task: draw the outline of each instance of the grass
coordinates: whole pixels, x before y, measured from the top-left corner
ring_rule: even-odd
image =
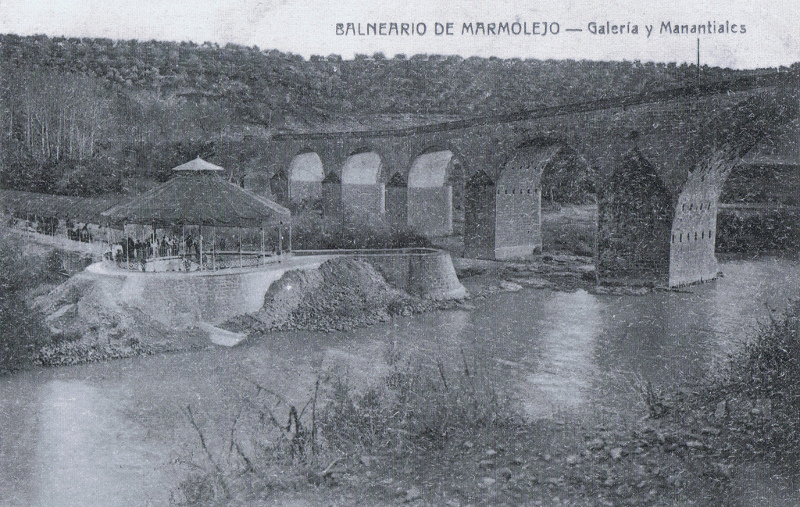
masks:
[[[257,428],[234,424],[223,452],[211,453],[196,424],[200,439],[199,466],[194,467],[180,487],[181,502],[188,504],[245,504],[251,502],[278,502],[291,495],[326,499],[337,495],[344,504],[391,504],[412,501],[433,505],[457,504],[624,505],[723,504],[731,500],[739,466],[767,462],[782,476],[797,481],[800,384],[797,301],[783,314],[775,316],[730,362],[726,369],[672,394],[641,383],[642,412],[650,412],[644,417],[591,417],[563,412],[551,420],[526,420],[495,371],[477,352],[462,351],[458,364],[448,364],[435,358],[412,355],[389,343],[384,356],[389,372],[376,384],[353,381],[346,372],[334,370],[319,379],[306,406],[293,406],[267,388],[254,385],[252,409],[261,423]]]
[[[660,427],[661,436],[666,435],[685,459],[675,470],[685,479],[683,496],[704,503],[733,502],[730,485],[737,472],[753,465],[765,465],[770,473],[788,483],[799,484],[800,474],[797,465],[800,461],[800,334],[798,312],[798,301],[794,299],[782,313],[772,313],[769,323],[762,325],[758,333],[741,349],[730,357],[727,366],[696,383],[688,392],[668,394],[646,390],[645,400]]]
[[[699,420],[722,427],[722,443],[732,459],[737,462],[747,461],[755,457],[778,466],[783,472],[797,474],[800,461],[800,354],[800,318],[799,301],[794,299],[783,313],[770,313],[770,322],[762,325],[757,335],[732,357],[727,368],[720,373],[708,379],[692,407]]]

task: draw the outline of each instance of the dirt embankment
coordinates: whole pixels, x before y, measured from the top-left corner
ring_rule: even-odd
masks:
[[[265,296],[264,306],[257,312],[233,318],[221,326],[226,329],[239,332],[260,333],[276,330],[305,329],[323,331],[348,330],[390,320],[393,315],[405,315],[426,310],[434,303],[414,298],[390,285],[374,267],[367,263],[355,259],[340,258],[327,261],[316,270],[290,271],[271,285]]]
[[[121,278],[99,276],[84,272],[72,277],[46,294],[35,299],[33,309],[42,315],[46,326],[50,331],[50,341],[35,353],[34,362],[43,365],[58,365],[82,363],[165,351],[180,350],[196,347],[202,345],[202,340],[193,337],[190,329],[173,329],[151,318],[142,311],[119,302],[119,295],[124,282]]]
[[[182,326],[168,325],[129,303],[121,295],[127,291],[124,277],[103,276],[83,271],[35,300],[33,307],[43,318],[45,326],[50,332],[50,340],[34,354],[34,362],[43,365],[57,365],[72,364],[161,352],[185,350],[210,346],[209,333],[200,322],[185,322]],[[279,330],[304,329],[319,331],[349,330],[388,321],[394,315],[408,315],[434,309],[454,307],[460,303],[452,301],[438,302],[419,299],[391,286],[372,265],[358,260],[341,258],[328,261],[315,270],[291,270],[271,285],[265,296],[263,307],[255,313],[236,317],[221,326],[227,330],[251,334]]]

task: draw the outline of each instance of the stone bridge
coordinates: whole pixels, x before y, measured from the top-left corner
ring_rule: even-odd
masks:
[[[515,113],[442,122],[366,129],[326,128],[312,132],[274,132],[264,170],[245,179],[250,188],[284,201],[322,200],[324,214],[354,225],[409,227],[428,236],[452,235],[454,186],[464,206],[463,242],[466,256],[501,259],[523,257],[541,249],[541,192],[543,175],[577,165],[593,176],[598,196],[598,230],[595,255],[599,280],[624,277],[673,286],[711,279],[718,273],[715,255],[717,201],[726,177],[742,156],[764,137],[774,136],[780,128],[798,129],[798,80],[796,75],[783,72],[702,87],[677,89],[537,109]]]

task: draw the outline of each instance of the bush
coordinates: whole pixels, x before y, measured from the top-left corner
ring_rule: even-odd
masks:
[[[797,251],[800,247],[800,224],[797,213],[787,210],[780,210],[762,214],[729,212],[723,210],[718,217],[716,250],[720,252],[736,253],[785,250],[790,251]]]
[[[343,227],[341,221],[322,216],[318,208],[313,205],[297,209],[297,214],[293,216],[293,249],[371,249],[421,247],[428,247],[432,244],[427,238],[415,233],[409,227],[398,230],[390,230],[390,228],[353,219],[347,221],[348,225]]]
[[[762,327],[756,337],[746,345],[740,353],[734,356],[727,372],[712,388],[724,393],[735,394],[751,403],[759,410],[762,424],[755,424],[753,432],[746,433],[755,449],[766,454],[780,462],[794,466],[800,461],[800,366],[800,301],[794,299],[786,311],[777,317],[771,317],[770,323]]]
[[[3,240],[0,244],[0,331],[0,374],[5,374],[22,368],[29,362],[32,355],[48,334],[40,316],[29,308],[25,300],[25,289],[38,282],[41,276],[40,268],[32,260],[24,258],[19,248]]]
[[[320,417],[320,428],[323,436],[335,451],[350,455],[361,452],[374,453],[389,452],[404,458],[425,460],[428,455],[421,450],[442,449],[449,445],[458,446],[468,440],[478,439],[501,440],[510,436],[505,430],[520,420],[513,410],[511,399],[496,388],[493,382],[476,360],[468,365],[465,357],[463,370],[454,373],[438,360],[435,365],[419,360],[412,365],[402,359],[396,348],[390,348],[386,358],[392,369],[382,385],[372,386],[360,393],[340,377],[334,377],[331,398]]]

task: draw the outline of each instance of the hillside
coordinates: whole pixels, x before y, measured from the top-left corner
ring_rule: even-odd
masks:
[[[269,132],[275,128],[308,129],[322,123],[352,124],[353,119],[385,115],[422,115],[434,117],[458,117],[506,113],[539,107],[695,85],[695,66],[636,62],[615,62],[512,60],[415,55],[386,58],[379,54],[346,60],[337,56],[302,58],[296,55],[239,46],[148,41],[35,37],[0,35],[0,186],[49,193],[79,195],[138,190],[144,182],[165,180],[170,168],[198,155],[229,169],[233,179],[241,179],[249,169],[260,167],[259,155],[269,148]],[[765,72],[702,67],[703,83],[723,81]]]

